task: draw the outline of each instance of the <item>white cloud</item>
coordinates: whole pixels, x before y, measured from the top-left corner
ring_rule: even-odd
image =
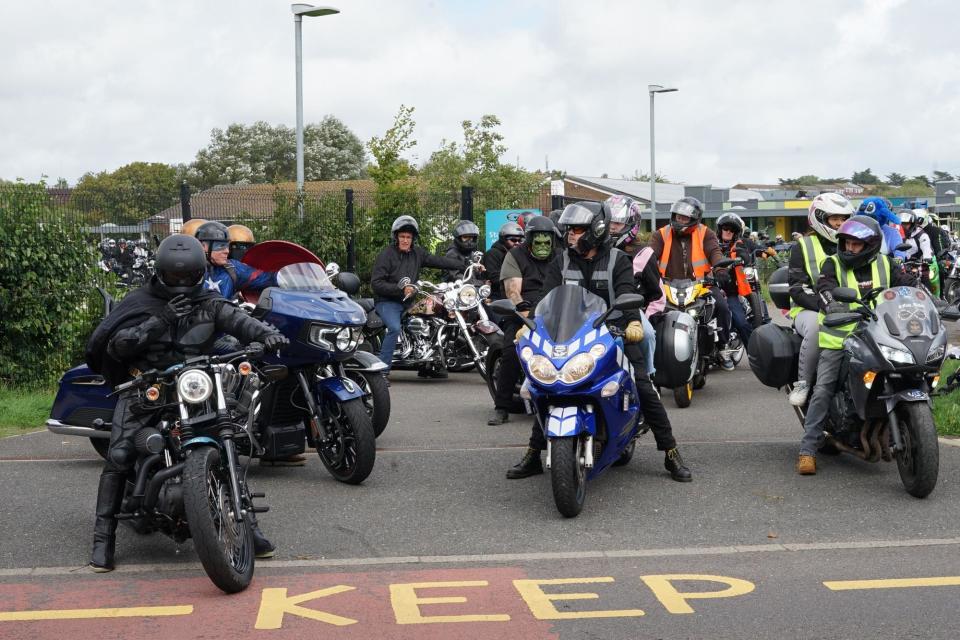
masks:
[[[386,130],[401,103],[416,106],[416,158],[426,159],[443,138],[460,139],[460,121],[493,112],[500,117],[510,150],[506,158],[532,168],[549,164],[578,174],[618,176],[649,167],[647,83],[679,86],[680,92],[657,97],[657,168],[672,179],[721,185],[811,173],[833,177],[870,166],[876,172],[928,173],[935,168],[960,173],[960,140],[955,123],[960,112],[960,50],[952,33],[960,7],[949,0],[848,0],[639,3],[527,0],[512,2],[340,0],[341,15],[304,21],[305,114],[309,122],[332,112],[365,140]],[[278,0],[106,2],[108,1],[0,4],[0,178],[79,177],[83,172],[112,169],[132,161],[189,162],[208,141],[211,128],[258,120],[294,124],[293,22],[287,3]]]

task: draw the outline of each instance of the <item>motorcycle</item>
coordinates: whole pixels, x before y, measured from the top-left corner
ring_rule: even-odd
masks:
[[[743,268],[746,279],[750,286],[752,292],[747,296],[740,296],[740,300],[745,310],[745,315],[748,322],[755,328],[770,322],[769,312],[766,305],[763,300],[759,274],[756,266],[747,266]]]
[[[956,251],[948,249],[941,253],[939,259],[941,268],[940,272],[941,278],[941,290],[943,293],[943,297],[949,304],[957,304],[960,300],[960,264],[958,264],[958,256]]]
[[[597,477],[610,466],[623,466],[631,460],[643,422],[632,367],[626,358],[620,331],[605,325],[613,312],[641,308],[644,298],[636,294],[623,294],[608,308],[602,298],[577,285],[562,285],[549,292],[536,307],[534,320],[518,315],[530,331],[516,345],[527,380],[523,394],[533,407],[535,417],[547,440],[546,464],[550,472],[553,497],[558,510],[564,517],[576,517],[585,505],[587,481]],[[515,313],[515,305],[507,299],[491,303],[491,309],[501,313]]]
[[[250,514],[269,510],[254,506],[253,499],[264,496],[250,491],[246,481],[246,467],[238,461],[239,451],[259,446],[251,428],[258,417],[260,393],[285,374],[285,368],[265,366],[259,370],[249,361],[263,357],[263,345],[256,344],[238,352],[217,356],[198,356],[160,371],[152,369],[116,387],[114,393],[137,390],[136,411],[154,413],[152,422],[135,433],[134,441],[138,455],[133,478],[127,480],[118,520],[141,535],[158,531],[181,543],[191,537],[201,564],[212,582],[227,594],[243,591],[251,583],[255,563]]]
[[[683,409],[691,405],[694,390],[704,388],[710,367],[720,367],[721,349],[725,348],[735,363],[739,363],[745,350],[735,330],[731,330],[728,346],[721,345],[715,312],[715,301],[711,288],[716,284],[710,275],[701,280],[664,280],[665,309],[657,334],[654,383],[659,387],[671,388],[676,406]],[[713,268],[721,269],[742,264],[742,260],[728,258],[718,262]]]
[[[822,452],[844,452],[870,462],[896,460],[900,478],[907,492],[917,498],[926,497],[936,487],[939,459],[937,435],[929,396],[939,383],[939,372],[945,357],[947,333],[941,319],[960,320],[960,311],[954,308],[937,309],[930,295],[921,289],[901,286],[888,289],[874,289],[859,300],[854,289],[838,288],[832,291],[834,299],[851,305],[851,312],[826,315],[823,325],[832,328],[856,322],[856,328],[844,341],[844,358],[837,392],[832,399],[825,427],[827,438]],[[797,364],[801,338],[787,327],[770,324],[757,329],[750,343],[748,358],[753,373],[764,385],[791,391],[798,377]],[[794,408],[802,427],[807,406]],[[869,305],[876,300],[875,309]]]

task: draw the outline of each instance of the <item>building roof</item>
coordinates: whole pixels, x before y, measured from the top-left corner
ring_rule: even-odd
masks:
[[[650,183],[641,181],[625,179],[615,179],[568,175],[564,179],[577,184],[608,193],[626,195],[650,204]],[[670,204],[685,196],[686,185],[673,183],[657,183],[656,190],[657,203]],[[757,191],[737,188],[730,188],[729,193],[729,201],[764,200],[763,195]]]

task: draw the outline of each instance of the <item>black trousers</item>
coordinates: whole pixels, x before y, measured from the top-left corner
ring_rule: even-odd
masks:
[[[497,392],[494,400],[495,408],[509,411],[512,404],[514,391],[517,383],[523,376],[523,372],[517,352],[516,346],[513,341],[516,331],[521,325],[516,322],[505,321],[502,325],[504,333],[504,343],[499,372],[497,379]]]
[[[672,431],[672,427],[658,392],[644,369],[642,349],[639,342],[625,345],[625,353],[633,367],[641,407],[645,422],[653,433],[658,450],[666,451],[677,446]],[[537,421],[534,421],[528,447],[539,450],[546,450],[546,441],[543,430]]]
[[[108,453],[103,473],[125,473],[131,470],[138,456],[134,443],[134,436],[139,429],[150,424],[156,418],[156,412],[136,413],[132,410],[137,398],[137,391],[129,391],[120,395],[112,417],[112,428]]]

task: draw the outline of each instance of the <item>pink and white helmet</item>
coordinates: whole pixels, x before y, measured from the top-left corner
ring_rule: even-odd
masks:
[[[621,248],[632,243],[636,238],[639,232],[642,209],[639,203],[629,197],[620,195],[613,195],[604,202],[611,213],[610,223],[623,223],[623,229],[616,233],[611,230],[610,234],[616,248]]]
[[[837,232],[826,222],[829,216],[842,215],[848,218],[855,214],[855,209],[846,197],[836,193],[829,192],[819,194],[812,200],[808,210],[808,222],[811,228],[826,241],[836,244],[837,240]]]

